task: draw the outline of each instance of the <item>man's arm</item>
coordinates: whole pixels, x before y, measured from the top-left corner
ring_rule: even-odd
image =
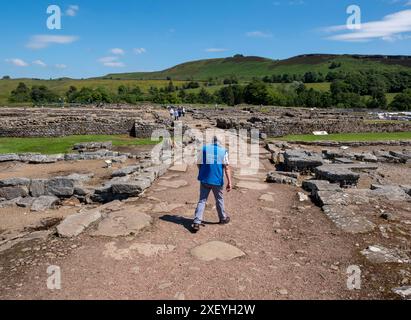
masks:
[[[232,184],[231,171],[231,167],[229,165],[225,165],[224,168],[225,174],[228,182],[227,185],[227,189],[226,187],[227,192],[229,192],[231,191],[233,187]]]

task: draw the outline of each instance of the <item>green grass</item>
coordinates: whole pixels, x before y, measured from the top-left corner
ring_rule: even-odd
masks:
[[[277,140],[293,142],[299,141],[304,142],[327,141],[347,142],[358,141],[374,141],[397,140],[411,140],[411,132],[398,132],[394,133],[358,133],[336,134],[331,134],[327,136],[301,135],[289,135],[284,137],[278,138],[272,140]]]
[[[83,87],[89,87],[95,89],[100,87],[104,88],[113,93],[117,93],[118,87],[121,85],[132,87],[139,86],[141,90],[146,94],[151,87],[161,88],[168,85],[169,81],[165,80],[128,80],[92,79],[78,80],[72,79],[50,80],[19,79],[12,79],[10,80],[0,80],[0,106],[9,105],[18,106],[15,104],[9,104],[8,99],[12,90],[16,89],[19,83],[23,82],[30,87],[34,85],[44,85],[54,92],[63,97],[70,87],[70,86],[74,86],[80,89]],[[184,81],[173,81],[174,85],[181,86],[186,82]],[[24,103],[25,107],[30,104]]]
[[[138,139],[127,136],[119,135],[89,135],[85,136],[72,136],[52,138],[0,138],[0,154],[13,153],[30,153],[53,154],[57,154],[70,152],[74,144],[86,142],[105,142],[112,141],[114,146],[128,146],[149,145],[153,145],[159,142],[154,142],[149,139]]]

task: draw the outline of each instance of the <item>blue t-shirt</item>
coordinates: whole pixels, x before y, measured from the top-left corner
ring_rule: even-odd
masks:
[[[210,185],[219,186],[224,186],[224,166],[229,164],[228,161],[228,154],[226,149],[216,144],[204,146],[201,155],[200,164],[200,170],[199,174],[198,179],[201,183]]]

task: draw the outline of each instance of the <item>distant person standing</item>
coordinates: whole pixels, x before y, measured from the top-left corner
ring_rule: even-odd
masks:
[[[184,106],[182,109],[182,115],[184,118],[186,114],[186,110]]]
[[[173,120],[178,121],[179,119],[179,113],[178,109],[175,109],[174,112],[174,117],[175,119]]]
[[[172,119],[175,115],[174,109],[171,107],[169,111],[171,117]]]
[[[229,165],[228,154],[227,150],[219,145],[218,137],[214,137],[212,144],[203,146],[199,163],[199,174],[198,179],[200,182],[200,197],[195,214],[195,217],[192,228],[194,232],[198,232],[203,221],[204,212],[209,195],[212,190],[215,198],[218,215],[220,220],[219,224],[226,224],[230,223],[230,217],[225,213],[224,198],[224,173],[228,181],[226,191],[230,192],[232,189],[231,170]]]

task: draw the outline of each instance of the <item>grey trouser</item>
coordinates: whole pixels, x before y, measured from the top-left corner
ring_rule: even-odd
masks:
[[[217,210],[220,220],[225,220],[227,217],[224,207],[224,199],[223,194],[224,186],[216,186],[204,184],[201,184],[200,189],[200,199],[198,203],[195,215],[194,224],[200,224],[203,222],[203,218],[206,205],[210,192],[212,191],[216,200],[216,204]]]

